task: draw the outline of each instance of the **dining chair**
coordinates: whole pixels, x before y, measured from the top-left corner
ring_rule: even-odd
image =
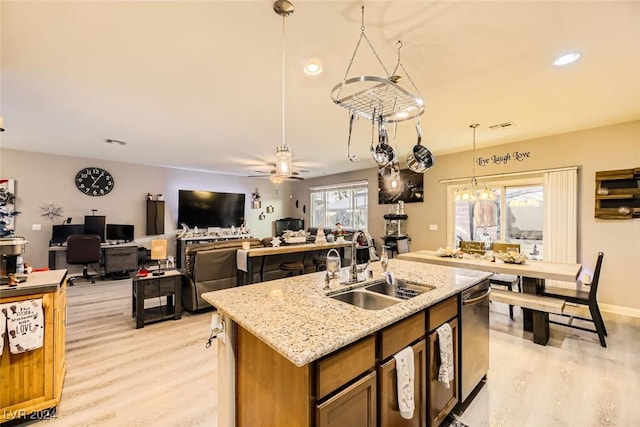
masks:
[[[68,237],[67,241],[66,256],[66,262],[70,265],[83,265],[83,270],[82,275],[67,278],[67,283],[72,287],[76,279],[84,279],[89,280],[92,284],[95,283],[95,277],[100,275],[89,275],[87,265],[100,262],[102,257],[101,242],[100,236],[89,234],[75,234]]]
[[[569,314],[562,314],[562,316],[569,317],[569,321],[566,323],[550,320],[550,323],[556,324],[590,332],[594,332],[598,334],[599,340],[602,347],[606,347],[606,340],[607,332],[597,301],[597,293],[603,258],[603,253],[599,251],[593,275],[592,281],[588,290],[583,290],[586,286],[579,279],[576,283],[576,289],[569,289],[553,287],[544,288],[540,294],[544,296],[563,299],[568,303],[584,306],[588,306],[592,318],[587,318]],[[593,322],[595,326],[595,330],[572,324],[574,318],[577,319]]]
[[[520,276],[508,274],[497,273],[490,277],[490,285],[495,286],[499,286],[507,288],[509,291],[513,291],[515,285],[517,288],[518,292],[522,292],[521,285],[521,280]],[[513,251],[520,252],[520,244],[516,244],[500,242],[493,242],[491,248],[495,255],[496,254],[506,253]],[[513,305],[509,305],[509,314],[511,319],[514,320]]]
[[[460,248],[464,253],[484,255],[486,251],[484,242],[474,241],[460,241]]]

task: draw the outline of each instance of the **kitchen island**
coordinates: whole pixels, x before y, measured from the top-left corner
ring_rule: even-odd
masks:
[[[409,345],[414,349],[417,377],[415,383],[416,415],[404,425],[436,425],[457,401],[457,382],[441,396],[438,384],[433,384],[429,361],[436,359],[437,338],[434,327],[450,322],[454,335],[454,344],[457,351],[457,318],[460,293],[489,277],[490,273],[445,267],[391,259],[388,268],[399,279],[406,279],[434,289],[380,310],[366,310],[329,297],[334,294],[365,286],[383,278],[379,263],[370,264],[375,278],[352,285],[344,285],[333,279],[328,290],[324,289],[324,272],[316,273],[203,294],[203,298],[217,308],[225,324],[225,334],[218,342],[218,400],[219,424],[227,426],[260,425],[316,426],[325,425],[340,425],[358,419],[358,425],[388,425],[387,420],[398,416],[386,402],[394,400],[395,381],[390,381],[395,375],[394,353]]]
[[[38,420],[50,417],[53,412],[48,410],[57,406],[60,401],[66,366],[65,351],[66,317],[66,269],[33,273],[26,275],[27,280],[14,287],[0,286],[0,303],[5,311],[18,304],[41,301],[44,322],[43,329],[43,342],[41,347],[15,354],[10,351],[9,340],[5,335],[3,329],[2,339],[5,340],[0,360],[0,410],[2,414],[0,421],[2,423],[18,418]],[[0,321],[7,322],[6,315],[2,315]]]

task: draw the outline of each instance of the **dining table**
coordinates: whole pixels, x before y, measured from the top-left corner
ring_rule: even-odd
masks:
[[[578,263],[544,261],[540,260],[527,260],[522,264],[502,262],[498,257],[485,257],[475,254],[463,254],[462,257],[456,256],[446,256],[440,252],[431,250],[421,250],[398,255],[399,259],[483,271],[501,274],[510,274],[522,277],[522,293],[538,294],[545,288],[545,280],[551,280],[576,283],[583,266]],[[525,331],[533,331],[533,310],[523,308],[523,327]]]

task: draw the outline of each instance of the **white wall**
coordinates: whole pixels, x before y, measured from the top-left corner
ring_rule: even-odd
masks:
[[[73,223],[83,223],[85,215],[92,215],[92,209],[97,209],[96,215],[106,215],[106,223],[131,224],[135,225],[135,237],[137,244],[149,248],[150,239],[162,237],[169,239],[169,254],[175,255],[175,237],[177,228],[177,217],[178,189],[184,189],[242,193],[246,195],[245,213],[247,225],[255,237],[261,238],[273,235],[273,220],[290,215],[289,183],[279,185],[279,195],[275,195],[275,186],[267,179],[242,177],[184,170],[111,162],[2,149],[0,153],[0,177],[16,179],[16,209],[22,213],[16,217],[16,235],[25,237],[28,241],[25,253],[25,260],[35,267],[48,266],[48,243],[51,237],[51,226],[71,216]],[[100,197],[87,196],[75,188],[74,177],[79,170],[89,166],[101,167],[112,173],[115,182],[114,189],[107,195]],[[146,236],[146,194],[163,194],[165,201],[165,232],[163,236]],[[50,203],[63,208],[62,216],[53,220],[43,215],[40,207]],[[262,210],[251,209],[251,194],[257,187],[262,197]],[[271,214],[266,213],[266,205],[274,205],[275,211]],[[42,231],[32,231],[32,224],[41,224]],[[266,220],[258,221],[258,216],[264,210]]]
[[[384,215],[391,205],[377,205],[377,170],[374,168],[280,185],[279,197],[275,195],[275,187],[267,180],[111,162],[105,162],[0,149],[0,176],[16,179],[17,209],[23,213],[16,218],[17,234],[27,238],[26,260],[35,266],[47,266],[47,248],[52,222],[42,216],[39,207],[51,202],[63,207],[63,215],[56,223],[69,216],[78,223],[93,209],[107,216],[107,222],[135,224],[137,241],[144,246],[152,238],[145,235],[145,195],[163,193],[166,201],[165,237],[171,238],[175,235],[177,211],[177,189],[189,189],[232,192],[244,192],[247,196],[246,214],[248,223],[256,237],[272,236],[272,221],[285,216],[304,217],[307,225],[310,209],[303,215],[302,205],[310,206],[309,186],[368,179],[370,185],[369,230],[379,245],[384,232]],[[594,218],[595,171],[640,167],[640,120],[617,125],[552,136],[495,147],[482,148],[482,138],[479,137],[478,156],[489,157],[494,154],[529,152],[531,156],[525,160],[476,168],[477,176],[569,166],[579,166],[579,260],[587,271],[593,268],[598,251],[605,252],[599,296],[601,303],[629,309],[632,314],[640,314],[640,220],[602,220]],[[471,152],[436,156],[436,166],[424,174],[425,202],[405,204],[412,250],[433,249],[446,244],[446,185],[439,183],[441,179],[468,177],[471,171]],[[87,166],[100,166],[113,173],[116,184],[114,190],[107,196],[95,198],[84,195],[75,188],[74,177],[78,170]],[[260,210],[250,210],[250,194],[257,186],[262,196],[263,208],[272,203],[276,213],[267,214],[267,221],[257,221]],[[42,232],[31,231],[31,224],[42,223]],[[438,226],[437,232],[429,230],[430,224]]]
[[[511,160],[505,164],[492,164],[475,168],[478,176],[572,166],[579,166],[579,229],[578,256],[586,271],[592,271],[599,250],[605,254],[600,280],[599,297],[600,304],[617,306],[618,311],[640,316],[640,219],[628,220],[602,220],[594,218],[595,200],[595,171],[640,167],[640,121],[626,123],[498,146],[482,148],[481,136],[477,156],[488,157],[510,153],[512,158],[514,152],[530,152],[529,157],[520,161]],[[409,217],[407,226],[412,250],[436,249],[447,244],[446,229],[446,185],[438,181],[471,176],[472,152],[467,152],[436,156],[436,166],[424,173],[424,203],[405,204],[405,211]],[[308,180],[295,184],[294,196],[309,203],[308,187],[312,186],[369,179],[369,229],[378,242],[384,233],[383,215],[388,212],[389,205],[377,205],[377,170],[372,169]],[[437,231],[430,231],[429,224],[437,225]],[[304,217],[308,223],[308,214]]]

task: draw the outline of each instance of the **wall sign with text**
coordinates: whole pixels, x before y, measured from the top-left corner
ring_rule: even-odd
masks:
[[[495,154],[489,157],[476,157],[476,165],[483,167],[489,165],[505,165],[512,161],[522,162],[532,157],[530,151],[523,152],[521,151],[516,151],[512,152],[508,152],[504,154]]]

